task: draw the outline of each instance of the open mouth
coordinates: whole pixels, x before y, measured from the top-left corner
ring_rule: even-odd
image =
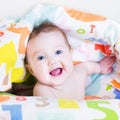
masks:
[[[53,69],[50,73],[50,75],[54,76],[58,76],[62,74],[62,68],[55,68],[57,69]]]

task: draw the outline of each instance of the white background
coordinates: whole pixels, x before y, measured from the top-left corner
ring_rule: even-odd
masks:
[[[0,18],[7,17],[20,17],[26,13],[29,10],[33,7],[38,3],[47,3],[52,4],[61,5],[65,7],[68,7],[77,9],[82,11],[89,12],[100,15],[104,16],[115,21],[120,23],[120,0],[0,0]]]

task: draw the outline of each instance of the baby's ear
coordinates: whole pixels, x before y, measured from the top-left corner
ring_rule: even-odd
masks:
[[[30,66],[31,65],[25,64],[26,69],[34,76],[33,72]]]

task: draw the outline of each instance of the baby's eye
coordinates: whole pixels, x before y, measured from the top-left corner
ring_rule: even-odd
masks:
[[[61,50],[58,50],[57,49],[56,54],[60,54],[64,51]]]
[[[40,60],[44,60],[45,58],[45,56],[40,56],[36,59]]]

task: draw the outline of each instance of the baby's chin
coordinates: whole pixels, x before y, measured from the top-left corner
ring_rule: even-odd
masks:
[[[50,86],[54,88],[58,89],[65,84],[63,83],[65,82],[55,82],[57,83],[52,83]]]
[[[64,69],[59,67],[60,68],[56,68],[49,72],[50,77],[51,81],[50,79],[52,86],[60,86],[64,84],[65,82],[65,81],[71,73],[71,71],[66,72]]]
[[[65,78],[62,76],[58,78],[51,78],[51,86],[55,87],[64,85],[65,81]]]

